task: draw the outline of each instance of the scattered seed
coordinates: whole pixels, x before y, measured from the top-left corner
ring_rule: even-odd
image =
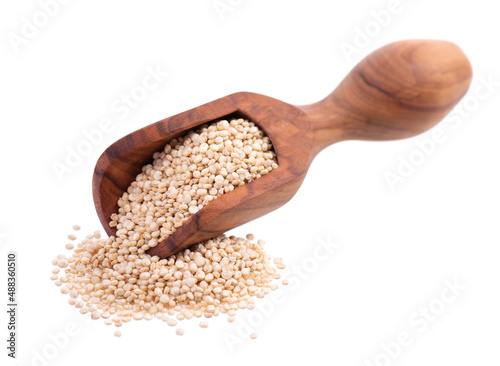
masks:
[[[66,268],[68,265],[68,261],[64,259],[59,259],[57,262],[57,266],[60,268]]]
[[[175,319],[168,319],[167,322],[168,325],[171,326],[176,326],[178,323],[179,322]]]

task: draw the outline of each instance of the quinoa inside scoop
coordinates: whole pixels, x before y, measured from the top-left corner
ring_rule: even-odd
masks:
[[[202,126],[196,130],[189,132],[186,136],[171,140],[162,151],[154,153],[152,164],[145,165],[141,172],[118,201],[118,213],[112,215],[110,225],[117,228],[116,238],[121,247],[126,246],[134,253],[141,254],[168,237],[192,215],[218,197],[233,190],[270,172],[278,167],[275,154],[272,150],[270,139],[254,123],[241,119],[234,119],[229,122],[225,120]]]

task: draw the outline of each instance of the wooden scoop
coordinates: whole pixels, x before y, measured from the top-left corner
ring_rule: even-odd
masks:
[[[294,106],[266,96],[245,92],[230,95],[142,128],[122,138],[110,146],[99,158],[93,175],[93,195],[96,209],[102,225],[110,236],[116,234],[116,229],[109,227],[110,216],[118,210],[117,201],[146,164],[151,163],[153,153],[162,149],[168,141],[204,123],[236,117],[245,118],[257,124],[269,137],[276,153],[279,167],[270,173],[217,198],[191,217],[167,239],[150,249],[147,253],[164,258],[192,245],[216,236],[274,210],[289,201],[299,188],[314,157],[326,146],[344,140],[391,140],[411,137],[428,130],[444,117],[464,95],[469,87],[472,75],[471,65],[461,49],[450,42],[430,40],[407,40],[393,43],[376,50],[360,62],[331,94],[317,103],[301,106]]]

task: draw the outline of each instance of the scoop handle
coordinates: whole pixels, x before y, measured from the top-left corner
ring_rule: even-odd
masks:
[[[451,42],[434,40],[405,40],[389,44],[373,52],[357,64],[334,91],[321,101],[310,105],[300,106],[308,115],[311,123],[315,148],[318,151],[331,144],[343,140],[390,140],[406,138],[422,133],[436,124],[452,109],[468,90],[472,77],[472,68],[467,58],[460,48]]]

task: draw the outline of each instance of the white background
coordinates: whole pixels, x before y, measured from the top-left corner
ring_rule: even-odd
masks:
[[[174,364],[199,362],[209,366],[233,361],[241,365],[265,364],[373,365],[443,365],[498,364],[500,335],[499,246],[500,193],[499,140],[500,60],[498,10],[487,0],[470,2],[418,0],[401,0],[398,11],[377,28],[373,14],[388,9],[390,1],[220,1],[231,8],[220,17],[211,0],[197,1],[70,1],[55,10],[30,38],[16,48],[11,39],[22,37],[24,18],[44,22],[39,1],[2,2],[0,8],[1,40],[0,46],[1,192],[1,302],[6,304],[6,251],[18,251],[19,358],[14,361],[6,358],[7,319],[3,310],[0,317],[2,365]],[[386,43],[407,38],[447,39],[458,44],[470,58],[474,71],[468,115],[460,124],[442,122],[447,141],[438,143],[422,164],[392,190],[384,177],[388,171],[396,173],[401,160],[418,153],[417,142],[430,138],[431,132],[415,138],[392,142],[342,142],[323,151],[313,163],[304,184],[290,203],[273,213],[231,231],[240,237],[251,231],[266,241],[269,254],[283,257],[289,267],[313,263],[318,241],[333,241],[340,247],[294,287],[283,288],[283,301],[254,328],[259,337],[230,348],[223,335],[235,334],[238,323],[228,324],[223,316],[211,320],[209,329],[200,329],[195,321],[181,323],[187,334],[180,338],[162,321],[138,322],[121,327],[124,336],[115,339],[112,328],[99,321],[86,321],[50,281],[51,260],[64,249],[72,224],[80,223],[84,235],[100,228],[91,196],[91,181],[94,164],[103,150],[115,140],[145,125],[237,91],[258,92],[294,104],[309,104],[326,96],[361,58]],[[148,67],[170,72],[126,118],[111,107],[115,100],[140,85]],[[114,126],[75,167],[58,179],[52,165],[65,162],[68,147],[74,149],[106,117]],[[425,330],[410,321],[421,306],[432,304],[438,311],[446,281],[457,281],[466,287]],[[402,331],[409,334],[413,342],[387,357],[381,344],[392,343]],[[340,45],[353,44],[358,29],[371,32],[356,54],[346,58]],[[475,104],[481,76],[497,81],[492,94]],[[60,336],[67,326],[77,328],[71,335]]]

